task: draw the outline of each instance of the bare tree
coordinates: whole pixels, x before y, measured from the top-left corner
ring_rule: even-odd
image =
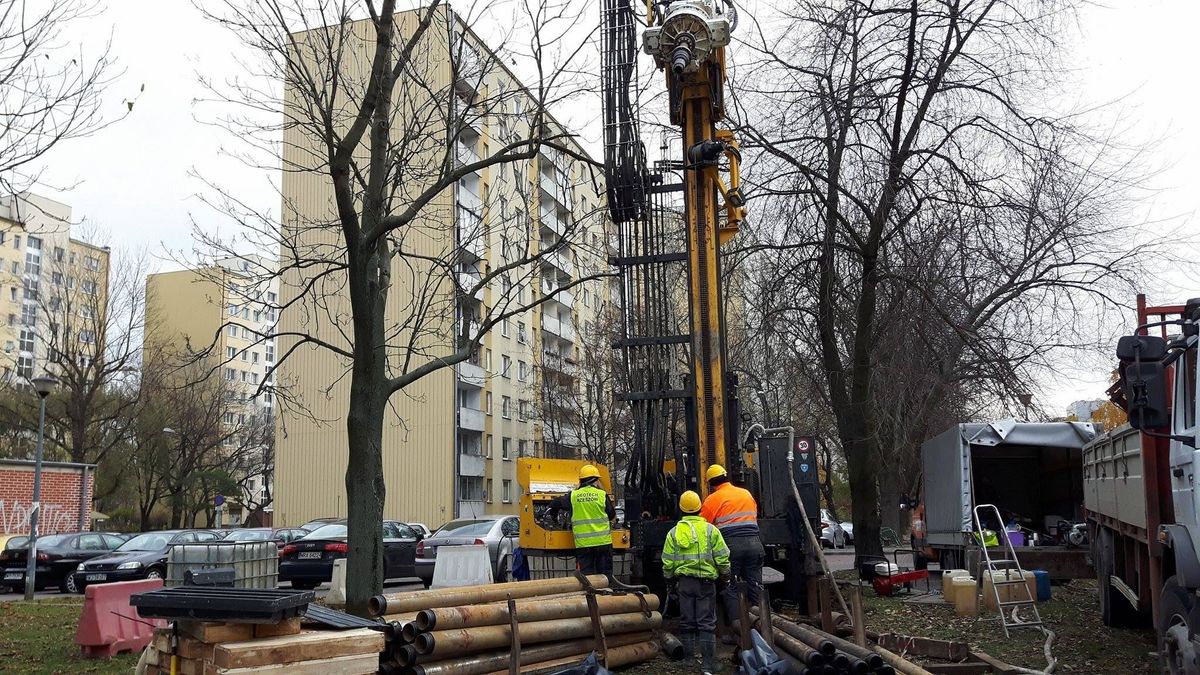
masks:
[[[1068,316],[1085,317],[1108,302],[1108,293],[1130,284],[1147,249],[1133,227],[1120,220],[1133,167],[1121,163],[1106,140],[1090,138],[1072,117],[1041,110],[1064,18],[1071,14],[1071,2],[922,3],[898,0],[886,3],[801,1],[784,8],[785,22],[750,38],[760,57],[739,84],[738,107],[758,163],[745,170],[757,183],[758,209],[771,224],[760,248],[781,257],[793,295],[778,307],[793,358],[818,362],[849,472],[859,556],[878,554],[880,457],[884,435],[911,453],[912,437],[965,381],[980,398],[1029,381],[1037,368],[1050,366],[1053,350],[1087,343]],[[928,395],[908,402],[884,424],[880,382],[903,367],[891,358],[913,354],[924,373],[907,381],[927,387]],[[918,305],[918,316],[903,313]]]
[[[89,0],[54,0],[34,3],[10,1],[0,6],[0,192],[12,194],[22,192],[37,182],[42,170],[39,161],[59,143],[91,134],[106,125],[101,109],[101,95],[114,74],[107,46],[95,57],[87,57],[67,40],[64,34],[68,27],[96,16],[97,5]]]
[[[266,166],[284,166],[284,185],[303,186],[307,202],[292,201],[285,188],[282,220],[247,210],[228,194],[216,206],[236,217],[248,235],[236,245],[204,235],[205,248],[222,256],[247,248],[280,252],[279,266],[257,271],[281,279],[280,327],[267,337],[279,339],[280,356],[271,371],[284,374],[298,351],[317,349],[344,366],[349,385],[345,421],[348,439],[348,608],[363,613],[368,598],[382,588],[382,546],[379,529],[385,494],[382,461],[383,426],[390,400],[421,379],[473,357],[485,332],[598,275],[560,279],[543,294],[539,271],[549,256],[567,257],[574,235],[587,226],[574,217],[548,219],[522,191],[483,190],[477,174],[489,166],[513,177],[507,182],[535,191],[524,179],[529,162],[541,154],[551,164],[574,162],[575,171],[540,177],[555,183],[549,190],[570,190],[572,183],[592,181],[588,159],[546,111],[578,89],[579,80],[569,66],[577,53],[565,40],[577,21],[565,6],[523,4],[522,54],[515,49],[488,51],[471,30],[471,22],[434,0],[416,10],[397,14],[394,1],[228,1],[219,11],[202,7],[262,56],[252,68],[268,85],[238,82],[231,87],[213,86],[222,100],[244,106],[223,122],[268,158]],[[521,59],[536,79],[527,87],[518,86],[505,63]],[[290,398],[282,380],[277,389],[281,409],[303,415],[307,403]],[[490,264],[484,253],[492,242],[500,242],[503,258]],[[282,125],[257,122],[263,113],[284,116]],[[479,131],[484,125],[496,131],[484,142]],[[478,300],[490,286],[492,302]]]

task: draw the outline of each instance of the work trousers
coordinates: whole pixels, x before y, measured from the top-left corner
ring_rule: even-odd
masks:
[[[714,633],[716,629],[716,586],[714,581],[693,577],[684,576],[679,577],[677,589],[681,614],[679,628],[680,633]]]
[[[578,571],[586,575],[603,574],[612,578],[612,556],[613,550],[611,545],[598,546],[575,549],[575,553]]]
[[[741,580],[747,582],[747,602],[752,606],[758,605],[762,583],[762,573],[765,551],[759,537],[752,535],[727,538],[726,543],[730,551],[731,575],[735,581]],[[740,616],[738,583],[730,583],[724,591],[724,599],[727,616],[733,618]]]

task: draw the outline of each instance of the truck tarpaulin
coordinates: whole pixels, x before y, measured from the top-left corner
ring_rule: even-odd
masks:
[[[989,423],[967,423],[957,425],[924,443],[922,447],[922,464],[924,468],[924,502],[929,544],[956,545],[963,543],[963,534],[973,531],[973,507],[976,495],[972,467],[972,449],[988,449],[998,451],[1037,448],[1060,448],[1078,451],[1095,436],[1093,424],[1077,422],[1034,423],[1001,420]]]

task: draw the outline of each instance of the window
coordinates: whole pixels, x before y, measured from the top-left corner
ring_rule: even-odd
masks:
[[[235,358],[236,354],[236,349],[233,347],[227,347],[227,358],[231,360]]]
[[[485,349],[484,357],[484,361],[483,368],[488,372],[492,372],[492,349]]]
[[[239,333],[239,325],[233,324],[228,327],[228,335],[231,337],[238,337]]]
[[[260,378],[259,374],[255,373],[251,373],[251,380],[253,384],[258,384]]]
[[[100,262],[98,257],[92,256],[86,256],[84,260],[84,266],[86,270],[93,271],[98,271],[100,266]]]
[[[493,411],[493,407],[492,392],[485,392],[485,412],[487,415],[491,415]]]
[[[22,355],[18,357],[17,368],[17,374],[19,377],[28,378],[32,377],[33,369],[33,360],[31,356]]]
[[[1183,415],[1176,430],[1177,433],[1188,433],[1196,424],[1197,382],[1197,350],[1194,348],[1187,351],[1183,359],[1183,369],[1181,380],[1178,386],[1182,399],[1175,404],[1183,411]]]
[[[493,499],[493,479],[490,478],[486,480],[486,485],[485,496],[487,503],[492,503]]]
[[[506,355],[502,355],[502,359],[501,376],[505,378],[510,378],[511,364],[511,358]]]
[[[230,316],[236,316],[239,314],[240,310],[237,305],[230,305],[228,312]]]
[[[246,327],[242,327],[242,338],[247,339],[251,339],[251,330]]]
[[[86,280],[82,282],[81,288],[84,292],[90,295],[97,295],[97,282],[94,280]]]
[[[15,348],[15,343],[11,340],[7,340],[5,343],[5,353],[11,353]]]
[[[229,368],[225,368],[224,370],[225,376],[226,381],[234,381],[236,376],[234,369]]]
[[[252,363],[255,364],[259,363],[259,353],[257,352],[253,352],[252,355]]]
[[[11,264],[11,269],[13,274],[15,275],[20,273],[20,267],[19,262],[13,261]]]
[[[7,231],[3,231],[1,232],[0,233],[0,245],[4,244],[6,240],[7,235]]]
[[[14,248],[16,249],[20,249],[21,247],[21,239],[20,235],[14,235]]]
[[[54,247],[54,257],[57,262],[63,262],[65,257],[65,250],[61,247]],[[2,242],[2,238],[0,238],[0,242]]]
[[[56,285],[62,285],[64,278],[62,273],[57,271],[52,273],[52,282]]]
[[[528,457],[528,441],[523,439],[518,441],[518,457]]]
[[[80,331],[79,336],[80,341],[85,344],[92,344],[95,340],[95,335],[94,331],[88,330]]]
[[[506,337],[510,337],[511,332],[509,319],[507,317],[501,320],[501,332],[502,336]]]
[[[21,329],[19,337],[19,347],[22,352],[34,352],[34,332],[29,329]]]
[[[459,498],[463,501],[483,501],[484,497],[484,479],[481,477],[464,477],[459,477]]]
[[[270,363],[274,362],[275,356],[275,346],[272,344],[267,344],[265,347],[265,353],[264,357],[266,362]]]
[[[244,319],[249,319],[250,316],[248,307],[243,307],[241,311],[241,317]]]
[[[502,440],[502,459],[507,460],[511,460],[511,438],[505,437]]]
[[[526,382],[528,371],[528,367],[525,361],[518,361],[518,380],[522,382]]]
[[[25,304],[22,308],[21,326],[35,326],[37,314],[37,309],[36,305],[30,304]]]
[[[268,291],[267,296],[268,301],[272,303],[276,302],[277,298],[277,294],[273,292],[269,292]]]
[[[256,310],[254,313],[254,321],[257,322],[261,322],[261,311]]]
[[[10,287],[10,300],[14,302],[17,301],[17,289],[16,287],[12,287],[11,289]]]
[[[484,457],[488,459],[492,459],[493,445],[493,438],[491,434],[486,434],[484,441]]]
[[[511,398],[508,396],[502,396],[502,409],[501,413],[503,418],[507,419],[511,417]]]
[[[248,372],[246,371],[240,371],[240,377],[242,382],[244,383],[248,381]]]
[[[503,488],[502,501],[505,503],[511,503],[512,499],[511,495],[512,491],[512,481],[508,479],[504,479],[502,482],[502,490]]]
[[[517,339],[520,344],[526,344],[527,342],[526,326],[524,322],[518,322],[518,326]]]
[[[529,417],[529,401],[521,400],[519,403],[519,420],[523,422],[527,421]]]
[[[231,411],[224,414],[224,422],[227,424],[234,424],[234,415]]]

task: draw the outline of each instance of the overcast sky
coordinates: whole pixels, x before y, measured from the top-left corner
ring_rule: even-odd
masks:
[[[90,21],[82,41],[85,52],[94,52],[111,33],[114,54],[124,72],[108,91],[106,106],[113,117],[124,111],[123,100],[137,96],[134,110],[119,122],[89,138],[56,148],[46,177],[55,185],[75,185],[69,192],[39,189],[73,206],[76,217],[106,229],[115,248],[145,247],[158,254],[190,247],[192,220],[212,229],[224,223],[194,197],[205,188],[191,173],[195,172],[226,185],[238,185],[243,195],[260,208],[278,211],[277,199],[269,188],[268,177],[221,156],[221,146],[231,141],[220,130],[197,122],[212,115],[194,102],[207,94],[197,83],[196,71],[217,77],[238,72],[235,57],[240,48],[225,30],[202,20],[197,10],[185,0],[108,0],[104,14]],[[1103,122],[1132,132],[1134,142],[1158,140],[1144,161],[1158,170],[1153,197],[1141,208],[1146,220],[1195,231],[1193,216],[1200,206],[1200,118],[1195,91],[1196,64],[1200,63],[1200,43],[1193,34],[1200,21],[1200,3],[1171,0],[1112,1],[1115,7],[1088,7],[1081,16],[1082,36],[1073,42],[1069,57],[1076,71],[1065,77],[1068,101],[1073,80],[1080,85],[1074,100],[1078,107],[1111,102]],[[1102,359],[1081,369],[1078,378],[1048,383],[1043,406],[1060,411],[1072,400],[1099,397],[1106,373]],[[1152,301],[1169,302],[1200,294],[1200,279],[1176,272],[1150,291]],[[1200,261],[1195,248],[1180,253]]]

